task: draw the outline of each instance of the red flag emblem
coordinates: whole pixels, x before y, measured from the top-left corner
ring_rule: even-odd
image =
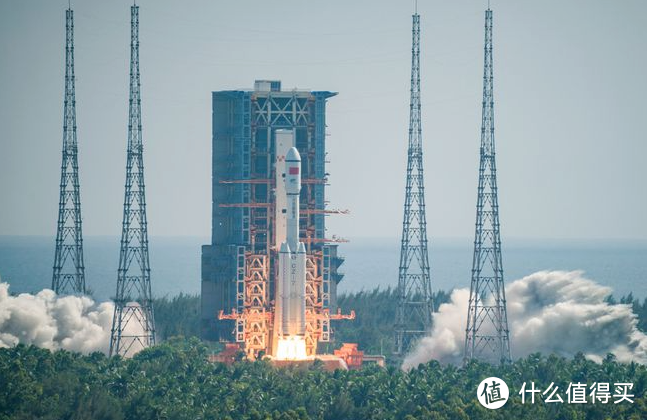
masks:
[[[297,166],[293,167],[289,167],[289,175],[298,175],[299,173],[299,167]]]

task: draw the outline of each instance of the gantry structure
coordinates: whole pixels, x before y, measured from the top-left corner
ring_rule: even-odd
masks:
[[[139,56],[139,7],[134,4],[131,8],[131,40],[129,114],[125,192],[121,241],[114,314],[111,332],[110,355],[128,356],[137,351],[155,344],[155,326],[152,302],[145,194],[141,109],[141,96]]]
[[[342,214],[348,211],[328,209],[324,194],[327,184],[325,139],[325,109],[327,100],[337,94],[325,91],[282,90],[280,81],[257,80],[253,90],[213,91],[213,108],[212,242],[202,248],[202,336],[208,339],[240,342],[250,360],[274,353],[273,322],[279,248],[276,211],[277,165],[282,169],[281,156],[277,154],[277,132],[283,130],[291,132],[293,145],[298,149],[302,160],[302,187],[300,195],[300,241],[306,245],[306,350],[309,355],[316,354],[318,343],[331,341],[331,320],[348,317],[335,312],[336,286],[343,276],[338,270],[344,259],[337,254],[338,245],[343,239],[326,237],[325,216],[332,214]]]
[[[413,16],[412,33],[412,52],[410,102],[410,120],[409,125],[405,196],[397,295],[394,354],[402,356],[409,350],[412,344],[429,330],[433,311],[425,206],[423,160],[423,148],[421,120],[420,65],[420,16],[416,11]]]
[[[492,39],[493,21],[492,11],[488,8],[485,13],[485,31],[483,93],[479,173],[473,261],[465,343],[464,358],[466,362],[472,359],[477,359],[502,364],[510,361],[510,348],[502,261],[495,151],[494,118],[493,37]]]
[[[60,187],[60,194],[55,253],[52,282],[52,289],[58,294],[85,294],[85,282],[80,195],[78,164],[75,87],[74,54],[74,18],[72,8],[67,8],[66,13],[65,77],[62,157]]]

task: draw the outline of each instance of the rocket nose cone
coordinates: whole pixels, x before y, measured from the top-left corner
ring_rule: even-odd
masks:
[[[286,161],[296,161],[300,162],[301,161],[299,151],[295,148],[297,147],[294,147],[290,148],[286,155]]]

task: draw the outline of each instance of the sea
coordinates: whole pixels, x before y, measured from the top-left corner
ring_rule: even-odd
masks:
[[[633,240],[558,240],[514,239],[503,242],[502,255],[505,281],[508,283],[541,270],[582,270],[587,278],[611,288],[616,299],[632,293],[635,298],[647,299],[647,241]],[[157,297],[171,297],[181,293],[200,294],[201,245],[210,243],[208,237],[151,237],[149,246],[153,295]],[[400,248],[400,241],[396,238],[359,238],[340,245],[340,254],[346,259],[340,269],[345,275],[338,288],[338,293],[391,288],[397,286]],[[10,293],[34,293],[51,286],[52,268],[54,253],[54,238],[42,236],[0,236],[0,281],[10,284]],[[429,255],[431,267],[432,289],[449,291],[455,288],[467,288],[470,284],[473,244],[471,239],[439,239],[430,241]],[[119,251],[119,237],[90,236],[84,238],[84,250],[86,285],[95,299],[101,301],[110,299],[115,294]]]

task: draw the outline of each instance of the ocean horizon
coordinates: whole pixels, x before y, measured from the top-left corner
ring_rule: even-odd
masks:
[[[612,289],[612,294],[617,298],[632,293],[635,298],[647,299],[647,241],[630,240],[508,239],[502,245],[504,276],[506,284],[541,270],[582,270],[587,278]],[[200,293],[201,246],[209,242],[209,237],[151,237],[149,241],[152,291],[155,297]],[[338,294],[397,286],[400,243],[398,238],[358,238],[340,245],[340,254],[346,259],[340,270],[346,275],[338,286]],[[52,268],[54,253],[54,238],[45,236],[0,236],[0,281],[9,283],[11,293],[34,293],[51,286]],[[470,284],[473,247],[471,239],[443,238],[431,239],[429,252],[431,268],[432,289],[448,291],[457,288],[467,288]],[[101,301],[110,299],[115,293],[119,251],[119,238],[107,236],[85,236],[84,243],[86,286],[94,298]]]

